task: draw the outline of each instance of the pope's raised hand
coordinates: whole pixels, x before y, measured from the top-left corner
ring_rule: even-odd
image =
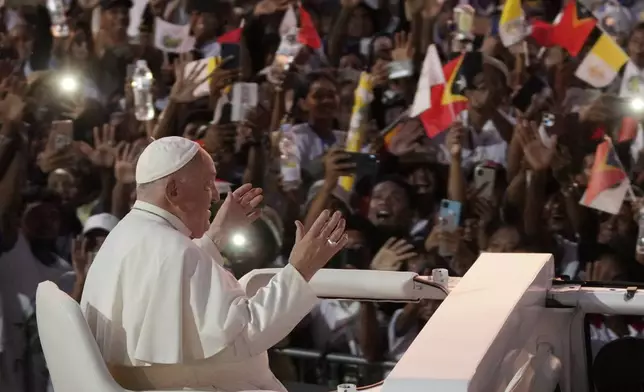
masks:
[[[328,210],[324,210],[316,220],[307,233],[300,221],[296,221],[296,241],[290,256],[289,261],[300,273],[308,282],[317,271],[325,266],[331,258],[345,246],[348,240],[345,230],[346,223],[341,213],[337,211],[333,214]]]
[[[207,235],[219,246],[225,241],[228,236],[247,226],[257,219],[261,213],[259,206],[263,199],[262,188],[253,188],[251,184],[244,184],[233,192],[228,194],[210,226]]]

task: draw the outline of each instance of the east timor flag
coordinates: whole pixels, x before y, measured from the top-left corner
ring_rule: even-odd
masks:
[[[474,76],[482,71],[482,56],[480,52],[468,52],[447,63],[443,68],[446,84],[432,86],[431,91],[431,107],[427,110],[420,114],[419,118],[423,124],[428,137],[433,138],[447,129],[460,113],[466,109],[468,104],[465,92],[473,83]]]
[[[560,20],[553,28],[551,38],[553,44],[560,46],[568,51],[573,56],[577,56],[583,47],[588,37],[593,30],[597,23],[597,20],[587,8],[577,0],[570,0],[565,7]]]
[[[627,191],[630,183],[613,146],[608,139],[597,146],[594,163],[591,172],[588,186],[580,202],[583,205],[599,210],[614,214],[618,213]]]

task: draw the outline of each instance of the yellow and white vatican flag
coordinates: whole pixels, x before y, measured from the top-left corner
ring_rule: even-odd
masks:
[[[431,107],[431,86],[445,84],[445,78],[442,65],[436,48],[433,44],[429,46],[422,66],[421,73],[418,83],[414,99],[409,115],[411,117],[416,117]]]
[[[507,0],[504,5],[499,23],[499,36],[504,46],[509,47],[521,42],[530,34],[530,29],[525,19],[525,15],[521,4],[521,0]]]
[[[354,102],[349,130],[347,136],[346,145],[345,150],[349,152],[360,152],[363,144],[365,129],[369,121],[369,108],[373,98],[373,85],[371,75],[366,72],[362,72],[358,86],[355,91],[354,96]],[[352,192],[355,180],[354,176],[344,176],[339,178],[339,184],[345,191]]]
[[[628,62],[629,58],[622,48],[606,33],[602,33],[590,51],[588,52],[575,72],[575,76],[596,88],[603,88],[609,85],[616,77],[623,66]]]

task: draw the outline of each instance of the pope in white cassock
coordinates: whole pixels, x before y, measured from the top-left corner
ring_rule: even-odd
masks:
[[[234,277],[222,267],[221,244],[237,230],[253,221],[259,214],[257,207],[262,202],[262,190],[247,184],[228,195],[213,222],[209,223],[211,201],[219,200],[215,185],[216,170],[211,157],[195,143],[180,137],[166,137],[153,142],[142,152],[136,168],[137,200],[129,214],[112,230],[95,258],[89,271],[82,296],[81,307],[111,373],[123,387],[134,390],[180,388],[223,391],[264,390],[286,391],[269,369],[266,351],[285,337],[318,301],[307,281],[346,244],[345,223],[340,214],[324,211],[307,233],[298,221],[296,241],[287,266],[253,297],[247,297]]]

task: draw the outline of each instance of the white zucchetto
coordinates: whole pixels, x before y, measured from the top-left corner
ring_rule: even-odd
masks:
[[[137,184],[146,184],[162,178],[176,172],[186,165],[198,152],[200,148],[197,143],[186,138],[177,136],[171,136],[155,140],[146,147],[139,157],[136,168],[135,179]]]

